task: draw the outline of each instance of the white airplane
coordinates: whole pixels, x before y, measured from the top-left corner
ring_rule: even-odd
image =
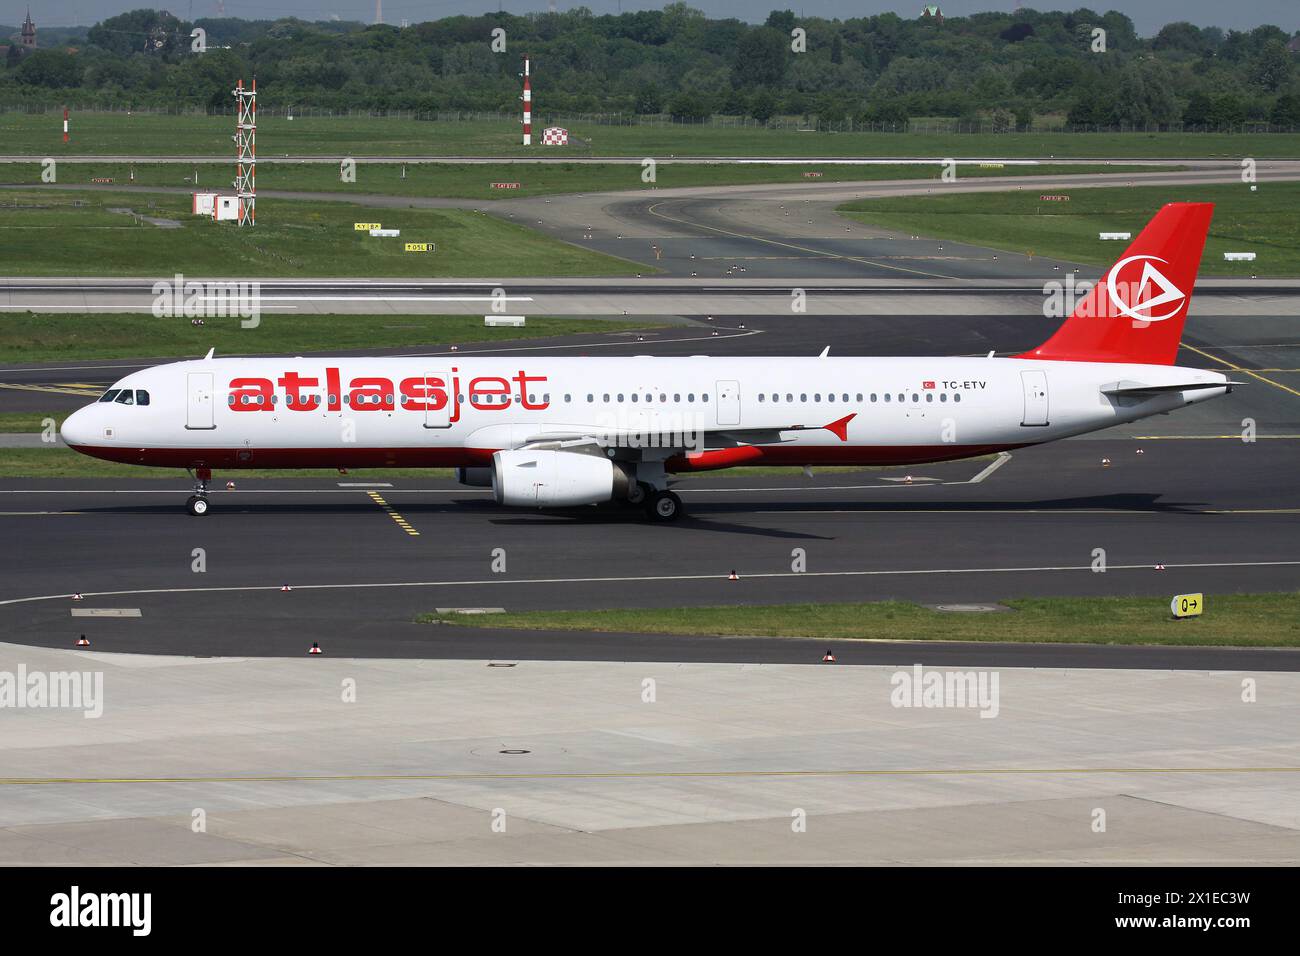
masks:
[[[81,453],[116,462],[188,469],[196,482],[186,507],[193,516],[208,513],[207,485],[214,469],[454,467],[462,484],[492,488],[497,502],[506,506],[565,507],[619,500],[644,505],[650,518],[670,522],[684,511],[669,483],[672,474],[742,465],[900,465],[969,458],[1092,432],[1226,394],[1234,384],[1219,372],[1173,366],[1212,212],[1213,204],[1179,203],[1165,205],[1047,343],[1015,357],[829,358],[634,357],[630,358],[481,357],[213,358],[162,365],[128,375],[62,424],[63,440]]]

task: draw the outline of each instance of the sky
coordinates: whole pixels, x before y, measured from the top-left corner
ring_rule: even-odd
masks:
[[[1200,25],[1245,30],[1264,24],[1274,24],[1291,34],[1300,29],[1300,0],[1239,0],[1230,4],[1219,0],[1116,0],[1096,2],[1085,0],[1030,0],[1022,5],[1042,9],[1074,9],[1085,5],[1102,13],[1112,8],[1132,18],[1140,35],[1153,35],[1163,24],[1183,19]],[[689,4],[714,17],[731,17],[752,21],[765,19],[768,9],[792,9],[798,14],[836,18],[856,17],[890,11],[910,18],[919,15],[923,0],[773,0],[757,4],[749,0],[688,0]],[[36,26],[89,24],[127,10],[145,7],[164,8],[184,19],[216,15],[217,0],[34,0],[31,9]],[[247,19],[271,19],[289,15],[311,20],[335,17],[371,22],[375,15],[375,0],[224,0],[226,14]],[[499,8],[498,0],[381,0],[385,23],[417,22],[460,13],[475,14]],[[1013,11],[1017,0],[950,0],[939,4],[946,15],[960,15],[988,11]],[[598,14],[662,7],[667,0],[589,0],[585,5]],[[26,0],[0,0],[0,23],[20,24],[26,11]],[[500,0],[505,9],[517,14],[547,10],[549,0]],[[558,9],[567,9],[580,4],[555,0]]]

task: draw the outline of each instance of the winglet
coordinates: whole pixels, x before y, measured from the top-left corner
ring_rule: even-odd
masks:
[[[843,442],[847,442],[847,427],[850,421],[855,418],[857,413],[852,413],[838,420],[822,426],[824,429],[829,431],[836,435]]]
[[[818,358],[828,358],[830,348],[828,344],[823,350],[820,354]]]
[[[209,360],[213,358],[215,351],[215,347],[211,347],[209,351],[205,357],[205,360]]]

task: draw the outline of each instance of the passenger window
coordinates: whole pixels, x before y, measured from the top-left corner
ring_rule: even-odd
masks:
[[[870,400],[873,404],[877,402],[877,393],[870,393]]]
[[[117,389],[110,389],[104,393],[99,400],[101,402],[113,402],[117,397],[121,390]]]
[[[134,405],[134,398],[132,390],[128,389],[123,389],[118,395],[115,401],[121,404],[130,405]]]
[[[961,395],[959,394],[954,394],[953,399],[954,402],[960,402],[961,400]]]
[[[940,393],[940,403],[946,403],[948,399],[947,393]]]
[[[891,393],[884,393],[884,399],[885,403],[890,403],[892,398]]]

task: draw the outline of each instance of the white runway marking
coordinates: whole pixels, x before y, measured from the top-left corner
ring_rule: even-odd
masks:
[[[137,608],[71,608],[71,617],[119,618],[138,618],[142,616],[141,610]]]
[[[438,588],[527,585],[606,584],[699,581],[726,581],[726,576],[719,572],[700,574],[524,579],[488,579],[400,582],[357,582],[322,584],[290,584],[295,591],[316,590],[349,590],[415,588]],[[955,568],[929,569],[882,569],[808,572],[751,572],[744,576],[746,580],[759,579],[900,576],[1064,572],[1094,572],[1092,565],[1070,566]],[[170,588],[80,592],[85,597],[108,597],[181,594],[273,592],[282,590],[280,585],[251,585],[190,588]],[[1166,569],[1214,569],[1300,566],[1300,560],[1287,561],[1221,562],[1166,564]],[[0,600],[0,606],[71,599],[71,592]],[[1152,564],[1112,565],[1108,571],[1133,570],[1152,570]]]

